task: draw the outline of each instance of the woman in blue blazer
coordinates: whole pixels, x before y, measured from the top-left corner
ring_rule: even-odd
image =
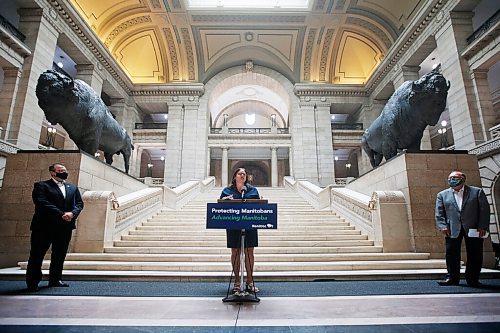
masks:
[[[245,168],[238,168],[233,175],[231,185],[223,189],[220,198],[229,200],[234,199],[260,199],[260,195],[256,188],[247,183],[247,174]],[[253,278],[254,258],[254,247],[258,246],[258,235],[255,229],[245,230],[245,268],[247,273],[246,290],[256,293],[260,291],[254,284]],[[235,284],[233,290],[235,293],[241,291],[240,280],[240,264],[239,260],[241,249],[241,231],[236,229],[226,229],[227,243],[227,247],[231,249],[231,259],[234,275],[235,273]]]

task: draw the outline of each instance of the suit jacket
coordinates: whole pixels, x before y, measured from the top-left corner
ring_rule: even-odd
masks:
[[[41,181],[34,184],[32,195],[33,201],[35,205],[35,212],[32,219],[31,230],[41,230],[53,228],[67,228],[76,229],[76,220],[84,205],[78,188],[74,185],[66,182],[65,185],[66,195],[65,197],[53,179],[50,179],[45,181]],[[71,221],[66,221],[61,218],[65,212],[72,212],[74,216]]]
[[[453,189],[449,188],[438,193],[436,201],[435,215],[437,227],[441,230],[448,228],[450,231],[451,238],[456,238],[459,236],[462,224],[467,233],[471,228],[489,230],[490,214],[490,207],[484,192],[481,188],[465,185],[461,210],[460,211],[454,196]]]

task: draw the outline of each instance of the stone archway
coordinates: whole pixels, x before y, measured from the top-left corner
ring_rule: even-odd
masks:
[[[270,187],[271,185],[270,166],[268,162],[262,161],[237,161],[231,169],[230,175],[233,175],[236,169],[241,167],[246,169],[248,182],[252,185],[257,186]]]

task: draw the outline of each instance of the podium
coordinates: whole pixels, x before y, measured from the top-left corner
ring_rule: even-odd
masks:
[[[225,200],[219,199],[217,203],[207,203],[207,210],[206,225],[207,229],[234,229],[241,230],[240,249],[240,286],[244,286],[245,260],[245,230],[258,229],[277,229],[277,204],[269,204],[267,200],[257,199],[245,199]],[[235,293],[229,295],[229,287],[226,297],[221,301],[226,302],[234,302],[238,303],[247,302],[261,302],[255,293],[250,293],[246,291],[242,291]],[[231,284],[232,276],[232,272],[229,284]]]

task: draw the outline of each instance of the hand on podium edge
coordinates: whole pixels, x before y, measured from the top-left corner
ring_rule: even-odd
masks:
[[[221,199],[226,200],[233,200],[234,198],[233,199],[233,194],[226,196],[221,198]]]

